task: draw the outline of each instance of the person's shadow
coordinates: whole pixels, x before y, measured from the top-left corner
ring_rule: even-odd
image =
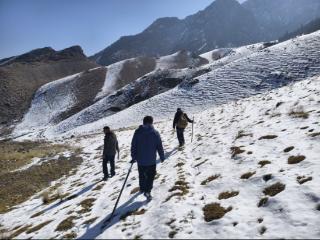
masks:
[[[114,225],[118,223],[121,219],[121,217],[130,212],[136,211],[136,210],[140,208],[147,203],[147,200],[143,201],[134,202],[135,198],[141,194],[137,193],[134,195],[126,202],[119,207],[117,209],[112,219],[108,220],[111,216],[111,213],[107,215],[107,216],[94,226],[92,227],[88,227],[83,235],[78,238],[81,239],[93,239],[97,237],[105,231]]]

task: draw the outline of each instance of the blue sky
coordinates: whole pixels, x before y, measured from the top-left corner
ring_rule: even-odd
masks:
[[[210,4],[214,0],[0,0],[0,58],[16,55],[29,51],[36,48],[50,46],[58,50],[74,45],[80,45],[84,50],[87,55],[91,55],[103,49],[123,35],[132,35],[140,32],[153,22],[156,18],[167,16],[174,16],[182,18],[203,9]]]

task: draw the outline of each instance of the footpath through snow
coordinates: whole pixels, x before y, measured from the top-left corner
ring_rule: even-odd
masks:
[[[82,238],[247,238],[320,238],[320,174],[320,78],[311,78],[290,86],[207,110],[195,116],[195,129],[194,142],[190,143],[191,126],[186,132],[187,146],[182,150],[178,150],[176,137],[172,131],[171,120],[154,124],[162,136],[167,158],[163,164],[159,163],[153,193],[153,200],[149,203],[136,192],[138,185],[137,166],[135,165],[125,188],[115,217],[103,232],[99,231],[103,222],[110,214],[129,167],[130,155],[130,143],[133,133],[133,128],[117,132],[121,150],[121,158],[117,162],[116,176],[106,182],[102,182],[101,159],[103,135],[99,133],[93,135],[70,139],[69,142],[84,147],[84,162],[75,175],[58,181],[62,184],[60,191],[74,197],[61,202],[57,201],[44,206],[39,195],[18,206],[11,212],[1,215],[0,224],[9,229],[13,229],[18,226],[29,226],[17,238],[60,238],[64,236]],[[61,227],[62,222],[66,223]]]

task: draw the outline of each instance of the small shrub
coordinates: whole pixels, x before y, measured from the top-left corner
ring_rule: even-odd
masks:
[[[271,164],[271,162],[267,160],[262,160],[261,162],[260,160],[258,164],[262,167],[261,168],[268,164]]]
[[[219,194],[218,198],[219,200],[226,199],[237,196],[239,193],[239,191],[230,191],[232,192],[225,191],[227,192],[223,192]]]
[[[205,180],[201,182],[201,185],[206,185],[210,182],[217,179],[221,176],[220,174],[216,174],[214,175],[209,177]]]
[[[269,199],[268,197],[265,197],[261,199],[260,200],[257,206],[260,207],[262,207],[266,205]]]
[[[171,232],[170,230],[168,237],[170,238],[174,238],[174,237],[177,233],[177,231],[172,230]]]
[[[264,226],[262,226],[259,231],[259,232],[262,236],[266,231],[268,229]]]
[[[274,196],[281,192],[285,189],[285,185],[279,182],[276,183],[264,189],[263,193],[264,193],[265,195]]]
[[[287,153],[288,152],[292,151],[294,148],[295,147],[292,146],[285,148],[283,151]]]
[[[248,179],[256,173],[257,172],[248,172],[243,174],[242,174],[240,178],[243,179]]]
[[[227,208],[222,207],[219,203],[210,203],[212,204],[208,204],[203,208],[204,218],[206,222],[210,222],[210,221],[222,218],[226,213],[232,210],[232,207],[230,206]]]
[[[268,140],[274,139],[278,137],[277,135],[267,135],[260,137],[259,140],[265,140],[263,139]]]
[[[236,155],[237,155],[242,153],[246,151],[244,150],[243,150],[239,147],[235,146],[230,148],[232,156],[233,159]]]
[[[301,155],[297,155],[299,156],[290,156],[288,159],[288,164],[295,164],[299,163],[304,160],[305,160],[306,157]]]
[[[307,119],[309,117],[309,113],[305,112],[302,110],[298,111],[292,110],[293,111],[289,112],[289,116],[293,117],[294,118],[300,118]]]

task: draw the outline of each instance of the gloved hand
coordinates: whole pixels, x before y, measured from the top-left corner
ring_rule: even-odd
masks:
[[[132,164],[136,162],[137,161],[133,159],[129,162]]]

